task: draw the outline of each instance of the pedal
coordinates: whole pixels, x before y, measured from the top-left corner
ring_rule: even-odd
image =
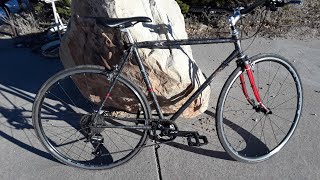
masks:
[[[208,144],[208,140],[206,136],[200,136],[198,132],[196,131],[174,131],[174,135],[177,137],[182,137],[187,138],[188,144],[190,146],[195,146],[200,147],[198,146],[206,145]],[[172,131],[171,133],[173,133]]]
[[[206,145],[208,144],[208,140],[206,136],[201,136],[197,133],[193,134],[192,134],[188,136],[187,135],[188,146],[195,146],[200,147],[198,146]],[[193,140],[194,138],[194,142]]]

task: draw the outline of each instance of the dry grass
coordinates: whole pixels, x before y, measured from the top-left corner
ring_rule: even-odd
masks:
[[[14,17],[14,21],[16,26],[19,31],[19,35],[24,35],[36,33],[40,32],[40,28],[38,23],[32,13],[25,13],[23,16],[15,14]]]
[[[262,9],[257,10],[252,14],[248,15],[244,17],[242,22],[239,27],[243,31],[244,36],[248,36],[255,33],[261,25],[261,27],[259,35],[265,37],[274,38],[274,37],[297,38],[303,39],[308,38],[320,38],[320,14],[317,12],[320,8],[320,0],[309,0],[304,2],[304,6],[287,6],[280,8],[275,12],[268,12],[264,18],[261,18]],[[187,27],[187,31],[191,37],[217,36],[225,36],[229,34],[229,31],[227,21],[227,17],[213,16],[206,18],[197,16],[199,17],[188,17],[186,20]],[[264,23],[262,25],[261,22],[264,19]]]

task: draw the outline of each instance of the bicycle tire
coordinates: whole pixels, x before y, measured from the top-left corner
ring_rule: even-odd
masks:
[[[88,99],[86,94],[78,83],[86,83],[86,90],[89,94],[94,95],[94,87],[89,86],[91,82],[97,84],[108,80],[106,71],[103,67],[90,65],[84,65],[61,71],[47,80],[38,92],[33,105],[32,115],[34,128],[38,138],[49,153],[56,159],[65,164],[76,167],[87,169],[106,169],[115,167],[127,162],[135,156],[141,149],[147,138],[147,130],[127,130],[119,128],[95,129],[91,129],[90,117],[97,116],[100,105],[94,100]],[[110,107],[103,107],[103,116],[109,115],[116,116],[122,116],[132,115],[137,118],[133,111],[137,111],[139,117],[150,118],[150,107],[146,98],[141,91],[133,84],[120,75],[110,97],[115,99],[108,98],[110,104],[117,100],[116,95],[119,91],[132,94],[125,95],[124,99],[133,103],[131,112],[121,110],[117,107],[109,111]],[[95,135],[101,137],[102,143],[94,144],[93,140],[88,138],[90,133]],[[112,122],[117,120],[111,119],[109,123],[115,125],[132,124],[136,125],[136,123],[130,122]],[[146,120],[143,125],[148,125]],[[117,89],[118,84],[121,89]],[[106,82],[105,86],[110,85]],[[108,120],[104,120],[106,124]],[[127,107],[127,104],[122,105]]]
[[[292,136],[297,126],[302,111],[303,97],[302,87],[300,78],[296,70],[289,61],[282,57],[274,54],[256,55],[250,59],[251,65],[253,67],[255,82],[258,87],[263,102],[266,102],[267,107],[271,110],[272,114],[266,114],[257,111],[246,101],[241,85],[237,81],[239,77],[244,71],[239,67],[234,70],[224,85],[218,100],[216,114],[216,126],[219,140],[223,147],[231,157],[240,162],[253,163],[264,161],[279,152]],[[290,123],[288,129],[284,129],[284,125]],[[289,89],[295,91],[294,93],[288,93]],[[246,89],[252,91],[251,86]],[[281,70],[285,70],[284,74]],[[261,81],[267,79],[269,81]],[[276,100],[281,101],[280,104]],[[269,66],[262,66],[265,64]],[[238,144],[236,146],[232,143]]]

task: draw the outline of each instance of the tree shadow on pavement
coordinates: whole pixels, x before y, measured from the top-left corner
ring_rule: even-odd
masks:
[[[40,150],[33,145],[32,140],[35,136],[32,124],[32,106],[36,93],[43,83],[51,76],[58,71],[62,69],[62,66],[59,60],[46,59],[30,52],[31,50],[24,48],[14,48],[14,40],[10,39],[0,39],[0,65],[1,69],[0,74],[0,136],[12,143],[24,149],[49,160],[56,161],[49,153]]]

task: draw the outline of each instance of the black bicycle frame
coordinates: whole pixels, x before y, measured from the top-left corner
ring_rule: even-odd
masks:
[[[241,50],[240,41],[237,34],[233,34],[231,38],[205,39],[191,39],[173,40],[151,41],[138,42],[131,44],[127,51],[127,55],[133,52],[135,56],[143,78],[146,84],[148,90],[154,103],[157,112],[160,119],[164,119],[164,117],[155,93],[153,89],[147,74],[141,58],[140,57],[137,49],[141,48],[156,49],[161,49],[180,48],[181,45],[190,45],[209,44],[230,43],[234,43],[235,49],[221,64],[206,80],[191,96],[169,120],[175,121],[183,112],[201,93],[206,87],[210,85],[217,73],[221,71],[226,67],[227,67],[230,62],[236,58],[243,59],[244,57]],[[120,70],[128,60],[129,56],[128,55],[120,65]]]
[[[237,21],[240,19],[241,15],[240,10],[234,11],[234,15],[229,17],[229,21],[231,32],[231,38],[219,38],[211,39],[213,38],[191,39],[169,40],[151,41],[135,42],[132,37],[130,33],[127,29],[122,29],[122,31],[127,33],[129,42],[129,47],[126,53],[124,60],[120,62],[120,68],[116,70],[120,73],[132,53],[135,55],[136,60],[141,72],[141,74],[154,103],[157,112],[160,119],[164,119],[164,117],[155,93],[153,89],[147,74],[142,60],[139,55],[138,50],[139,48],[158,49],[171,49],[175,48],[180,49],[180,46],[185,45],[215,44],[226,43],[234,43],[235,49],[219,66],[193,94],[189,98],[180,108],[169,120],[175,121],[183,112],[201,93],[204,89],[208,87],[213,80],[216,75],[226,67],[227,67],[230,62],[237,58],[239,60],[237,64],[238,66],[242,64],[248,64],[248,60],[247,56],[243,54],[241,47],[241,42],[239,38],[239,34],[235,26]],[[110,94],[110,91],[114,85],[118,75],[117,75],[109,91],[106,96],[105,101]]]

